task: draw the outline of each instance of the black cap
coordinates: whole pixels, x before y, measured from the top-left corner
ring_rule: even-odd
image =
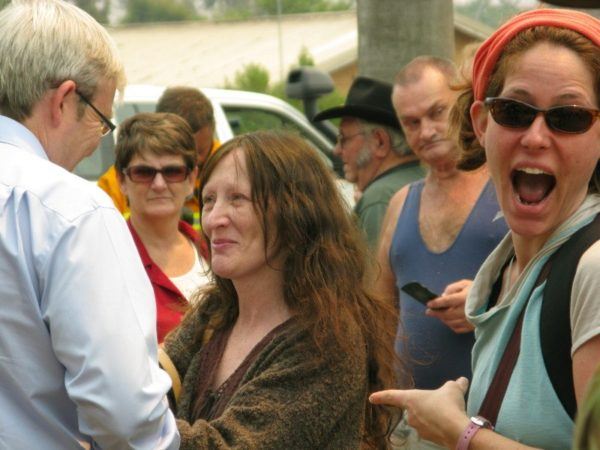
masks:
[[[357,77],[354,81],[350,89],[344,105],[328,109],[320,112],[314,116],[313,121],[319,121],[332,118],[347,117],[354,117],[378,124],[387,125],[400,130],[400,125],[397,118],[391,101],[392,89],[392,85],[381,81],[364,77]]]

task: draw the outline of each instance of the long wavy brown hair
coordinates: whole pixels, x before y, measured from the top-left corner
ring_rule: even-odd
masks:
[[[600,48],[592,43],[589,39],[574,31],[562,28],[545,26],[540,26],[524,30],[515,36],[505,47],[501,56],[495,66],[491,76],[485,93],[485,97],[494,97],[499,95],[502,90],[507,75],[519,57],[536,45],[544,42],[569,49],[575,52],[589,69],[594,79],[594,89],[597,101],[600,101]],[[470,115],[470,108],[474,101],[474,96],[471,83],[469,81],[458,88],[461,92],[450,114],[450,134],[455,137],[462,154],[458,166],[461,170],[474,170],[486,162],[485,151],[478,141],[475,135]],[[600,163],[599,161],[589,183],[588,192],[600,193]]]
[[[268,253],[285,255],[283,266],[284,298],[299,324],[306,329],[321,352],[333,341],[341,351],[352,351],[349,335],[356,327],[348,324],[357,324],[365,343],[368,363],[368,392],[397,387],[399,378],[406,380],[404,365],[400,364],[393,347],[397,325],[397,313],[388,303],[374,294],[371,270],[374,264],[370,259],[366,243],[336,185],[331,172],[317,152],[302,139],[289,133],[267,132],[255,132],[236,137],[225,144],[207,160],[201,175],[201,180],[208,180],[222,159],[232,151],[241,149],[245,160],[252,191],[252,199],[263,229],[265,243],[274,242],[276,251]],[[215,286],[204,293],[204,297],[187,317],[199,320],[212,330],[232,325],[238,314],[238,299],[232,281],[215,275]],[[386,407],[372,405],[365,400],[363,448],[388,448],[390,435],[398,420],[398,412]]]

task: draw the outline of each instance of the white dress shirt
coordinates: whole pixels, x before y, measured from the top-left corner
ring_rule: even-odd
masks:
[[[87,442],[104,449],[178,449],[179,439],[174,420],[164,397],[170,386],[169,376],[157,366],[156,316],[153,292],[126,224],[109,199],[99,188],[50,162],[36,137],[22,125],[0,115],[0,448],[59,450],[80,448],[79,442]]]

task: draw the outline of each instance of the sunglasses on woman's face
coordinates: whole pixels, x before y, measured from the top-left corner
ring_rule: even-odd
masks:
[[[135,165],[127,168],[123,171],[130,179],[133,183],[145,183],[149,184],[152,183],[156,175],[160,173],[166,182],[171,183],[181,182],[185,180],[190,173],[190,169],[184,165],[171,165],[158,169],[150,166],[142,165]]]
[[[590,129],[594,122],[600,114],[599,110],[573,105],[557,106],[544,110],[520,101],[498,97],[486,98],[484,102],[488,108],[495,122],[502,126],[513,128],[528,128],[533,122],[539,113],[543,114],[546,123],[549,128],[558,132],[574,134],[583,133]]]

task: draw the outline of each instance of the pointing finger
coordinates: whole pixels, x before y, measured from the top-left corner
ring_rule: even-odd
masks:
[[[407,391],[399,390],[387,390],[383,391],[376,392],[370,395],[369,401],[374,404],[384,404],[401,408],[404,408],[404,404],[406,400]]]

